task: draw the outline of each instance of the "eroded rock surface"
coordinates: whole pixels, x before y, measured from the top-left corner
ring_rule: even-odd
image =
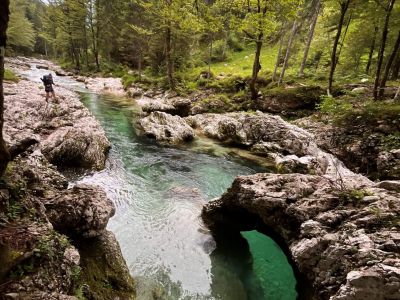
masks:
[[[237,177],[230,189],[219,199],[211,202],[204,207],[202,217],[208,227],[215,233],[222,234],[228,230],[236,231],[258,229],[272,230],[280,239],[281,246],[288,249],[290,255],[298,269],[313,286],[318,299],[400,299],[400,236],[399,232],[400,194],[360,183],[357,178],[347,177],[344,184],[329,177],[294,174],[287,175],[265,174]]]
[[[46,104],[44,93],[40,90],[38,84],[22,79],[18,84],[5,84],[5,89],[19,91],[14,95],[5,96],[5,139],[11,148],[21,148],[30,139],[34,139],[31,144],[35,144],[52,163],[58,166],[69,167],[81,167],[99,170],[104,167],[107,154],[110,148],[110,144],[101,126],[79,100],[77,94],[57,86],[57,95],[59,95],[59,103]]]
[[[148,137],[155,138],[157,141],[172,144],[178,144],[184,142],[191,141],[194,137],[194,130],[188,125],[184,119],[178,116],[173,116],[163,112],[152,112],[148,117],[142,118],[139,122],[145,133]]]
[[[186,120],[192,127],[200,131],[208,137],[227,143],[242,147],[245,147],[255,154],[269,158],[274,160],[278,167],[286,172],[302,172],[321,175],[328,174],[335,177],[348,175],[357,176],[345,167],[343,163],[330,154],[325,152],[318,147],[312,135],[303,129],[285,122],[281,117],[257,112],[256,114],[240,113],[214,114],[206,114],[187,117]],[[369,181],[365,178],[360,176],[360,181]]]
[[[115,213],[115,208],[112,202],[107,197],[105,193],[101,188],[84,185],[76,185],[71,189],[54,198],[44,203],[47,210],[47,216],[57,231],[70,235],[77,235],[85,237],[91,237],[100,236],[104,231],[107,225],[108,221]]]

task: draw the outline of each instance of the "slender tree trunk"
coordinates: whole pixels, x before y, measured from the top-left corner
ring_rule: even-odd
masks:
[[[4,95],[3,90],[4,68],[4,59],[5,51],[7,36],[6,34],[8,25],[9,17],[9,0],[2,0],[3,2],[0,8],[0,176],[4,176],[3,175],[11,158],[3,137],[4,113]]]
[[[386,44],[388,32],[390,17],[395,1],[396,0],[389,0],[388,5],[386,9],[386,16],[382,34],[381,44],[379,52],[378,59],[376,74],[373,95],[375,100],[378,100],[379,92],[379,88],[381,72],[383,63],[384,55]]]
[[[400,100],[400,86],[399,86],[395,96],[394,99],[394,101],[396,101]]]
[[[334,75],[336,68],[338,59],[337,58],[337,50],[343,26],[346,13],[350,4],[351,0],[346,0],[345,2],[341,2],[340,7],[341,5],[341,12],[340,19],[338,25],[337,31],[334,42],[332,51],[331,60],[331,65],[328,83],[328,95],[331,95],[332,88]]]
[[[314,15],[313,16],[311,24],[304,53],[301,65],[299,72],[299,76],[303,76],[304,75],[304,71],[308,57],[309,52],[310,48],[314,35],[315,29],[317,22],[321,6],[321,0],[318,0]]]
[[[336,66],[339,62],[339,61],[344,44],[348,31],[352,18],[352,14],[351,14],[347,23],[346,28],[344,32],[342,40],[339,44],[340,45],[339,50],[337,55],[336,64]]]
[[[376,26],[375,25],[374,32],[374,33],[372,41],[368,58],[368,60],[366,68],[366,74],[368,74],[370,73],[370,69],[372,62],[373,55],[375,50],[376,40],[377,35],[378,31],[378,27]]]
[[[393,80],[397,80],[399,78],[400,68],[400,50],[397,55],[397,57],[393,67],[392,72],[391,79]]]
[[[286,53],[283,66],[282,69],[278,83],[279,84],[281,84],[285,75],[286,69],[287,69],[290,57],[291,50],[294,39],[295,36],[298,28],[298,23],[296,19],[293,24],[292,30],[288,42]]]
[[[170,89],[174,90],[175,88],[174,74],[174,70],[172,54],[172,42],[171,29],[169,25],[166,30],[166,38],[165,42],[166,44],[166,56],[167,74],[168,80],[170,88]]]
[[[380,98],[384,96],[385,89],[387,80],[388,80],[391,68],[394,60],[400,48],[400,30],[392,52],[386,64],[384,73],[382,79],[380,83],[379,92],[379,96]]]
[[[285,35],[283,31],[280,39],[278,53],[275,65],[274,70],[272,77],[272,81],[275,81],[280,62],[284,40]]]
[[[254,60],[252,74],[252,76],[249,87],[250,85],[251,96],[254,101],[258,98],[258,92],[255,86],[257,81],[258,75],[259,72],[261,68],[260,59],[262,44],[262,42],[263,34],[259,34],[258,39],[256,43],[255,59]]]

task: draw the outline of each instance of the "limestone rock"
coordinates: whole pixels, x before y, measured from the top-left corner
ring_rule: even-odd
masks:
[[[76,186],[56,197],[45,202],[48,217],[55,229],[65,234],[74,236],[93,237],[101,235],[105,229],[109,219],[115,214],[115,208],[112,202],[107,197],[104,191],[99,188],[81,184]]]
[[[178,116],[173,116],[163,112],[152,112],[150,115],[140,120],[139,122],[145,133],[149,137],[155,138],[157,141],[172,144],[176,144],[189,141],[193,139],[195,134],[192,128],[186,123],[184,119]]]
[[[344,183],[352,182],[352,189],[373,194],[374,201],[343,200],[343,194],[352,192],[348,189],[340,190],[332,177],[294,174],[281,175],[273,174],[258,174],[250,176],[241,176],[236,179],[230,189],[219,199],[210,202],[203,207],[202,218],[207,226],[216,236],[230,230],[235,232],[258,229],[262,232],[274,232],[280,238],[276,241],[287,249],[297,268],[314,288],[317,299],[398,299],[400,288],[400,236],[398,232],[398,218],[400,211],[400,194],[374,187],[373,182],[366,185],[358,181],[357,177],[343,177]]]
[[[52,163],[58,166],[67,167],[82,167],[91,168],[99,170],[103,169],[110,146],[110,145],[103,132],[92,131],[93,127],[88,126],[79,128],[71,127],[62,127],[54,132],[45,140],[41,144],[41,148],[43,153],[48,159]]]
[[[380,182],[377,186],[381,188],[393,191],[400,192],[400,181],[396,181],[392,180],[394,181],[384,181]]]
[[[26,80],[21,80],[18,85],[8,84],[9,88],[18,90],[18,94],[5,97],[5,103],[6,109],[4,115],[5,121],[4,132],[6,141],[10,146],[13,156],[20,154],[27,150],[30,146],[35,145],[33,149],[40,149],[50,162],[60,167],[81,167],[99,170],[103,168],[110,145],[100,124],[80,102],[78,95],[61,87],[57,87],[58,103],[52,102],[46,106],[45,97],[39,89],[37,84]]]

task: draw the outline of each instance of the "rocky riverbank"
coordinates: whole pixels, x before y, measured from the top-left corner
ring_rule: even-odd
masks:
[[[85,299],[133,299],[135,295],[134,284],[113,234],[106,230],[107,222],[114,214],[115,208],[102,189],[93,186],[79,185],[69,188],[69,183],[59,170],[72,167],[90,170],[98,170],[103,169],[110,145],[101,126],[81,103],[78,95],[61,87],[57,87],[58,100],[46,105],[44,92],[40,89],[38,84],[27,80],[21,80],[17,83],[5,83],[5,139],[9,146],[12,158],[0,187],[0,256],[2,263],[0,270],[0,294],[2,299]],[[9,62],[16,69],[39,62],[19,59]]]
[[[139,98],[147,115],[139,123],[146,134],[162,143],[176,144],[189,141],[197,135],[203,135],[231,146],[241,148],[275,162],[278,171],[284,174],[261,174],[239,177],[222,197],[205,205],[202,214],[203,221],[212,232],[217,242],[227,235],[231,237],[238,236],[241,231],[257,230],[274,238],[280,245],[291,261],[299,280],[299,294],[307,299],[396,299],[400,297],[400,237],[399,233],[400,197],[400,183],[396,181],[384,181],[377,184],[365,177],[350,170],[320,142],[325,127],[319,127],[320,135],[315,135],[276,116],[259,112],[252,113],[197,114],[183,118],[173,105],[176,98],[172,97],[160,103],[152,104]],[[393,162],[395,169],[399,165]]]
[[[400,196],[398,192],[386,190],[372,184],[364,184],[352,176],[343,176],[343,182],[338,182],[329,176],[290,174],[285,175],[267,174],[258,174],[253,176],[245,176],[237,178],[230,189],[219,199],[211,202],[204,207],[202,217],[206,224],[212,231],[217,241],[228,232],[239,232],[245,230],[258,230],[272,236],[286,252],[298,273],[314,288],[314,299],[398,299],[400,295],[400,237],[399,232]],[[302,295],[305,290],[298,290]]]

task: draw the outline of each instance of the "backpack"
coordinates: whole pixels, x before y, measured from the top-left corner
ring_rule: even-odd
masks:
[[[42,80],[45,86],[46,85],[51,85],[52,81],[50,77],[48,75],[44,75]]]

